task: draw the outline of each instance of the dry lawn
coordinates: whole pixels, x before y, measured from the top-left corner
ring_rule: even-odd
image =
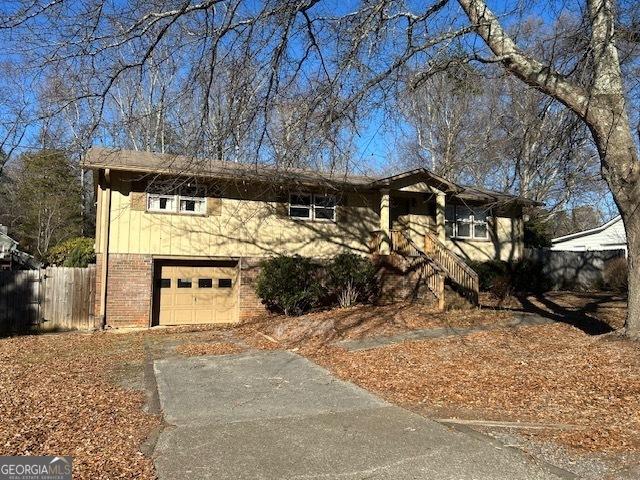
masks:
[[[144,393],[117,386],[113,378],[121,369],[140,368],[144,361],[141,335],[83,334],[60,334],[0,339],[0,410],[2,417],[2,427],[0,431],[0,455],[71,455],[74,459],[74,479],[155,478],[152,462],[139,452],[139,448],[151,430],[159,424],[159,418],[141,411],[145,401]]]
[[[504,323],[512,319],[512,313],[505,310],[493,310],[489,313],[479,309],[439,312],[431,306],[416,304],[395,304],[384,306],[361,305],[348,308],[310,313],[299,317],[289,317],[274,315],[259,318],[241,326],[239,330],[245,334],[260,332],[264,338],[247,342],[259,348],[268,346],[275,341],[291,348],[311,341],[325,343],[343,339],[355,339],[376,336],[392,335],[416,329],[448,327],[465,327]]]
[[[569,425],[568,429],[532,430],[526,433],[540,439],[551,439],[575,450],[605,452],[640,451],[640,357],[638,344],[630,341],[598,339],[568,325],[554,324],[483,332],[465,336],[410,342],[368,351],[348,353],[341,349],[326,347],[304,349],[306,354],[341,377],[353,381],[395,403],[419,410],[428,415],[443,415],[474,419],[520,421]]]
[[[522,310],[536,313],[563,321],[568,321],[595,334],[606,333],[611,328],[619,328],[623,326],[626,314],[626,297],[608,292],[549,292],[538,295],[529,295],[499,299],[488,293],[481,293],[481,304],[486,307],[503,309]]]

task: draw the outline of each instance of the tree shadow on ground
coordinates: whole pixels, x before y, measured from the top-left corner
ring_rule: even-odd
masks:
[[[583,305],[568,307],[561,304],[552,297],[547,294],[528,294],[521,293],[515,295],[522,306],[520,310],[530,313],[534,313],[546,318],[559,322],[571,325],[581,330],[588,335],[600,335],[614,331],[616,329],[608,323],[598,318],[596,315],[603,304],[611,301],[612,297],[608,295],[602,295],[594,296]],[[536,303],[531,299],[535,299]]]

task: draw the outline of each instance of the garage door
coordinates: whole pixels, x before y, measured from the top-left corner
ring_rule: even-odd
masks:
[[[157,271],[156,284],[158,291],[156,298],[159,303],[158,308],[158,324],[163,325],[176,325],[214,323],[227,323],[237,321],[238,316],[237,309],[237,268],[232,266],[161,265]]]

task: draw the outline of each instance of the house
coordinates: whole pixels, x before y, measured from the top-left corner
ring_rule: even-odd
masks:
[[[17,251],[18,242],[12,238],[8,234],[8,230],[7,226],[0,225],[0,270],[13,270],[13,252]]]
[[[8,235],[8,227],[0,224],[0,270],[18,270],[35,269],[40,268],[40,263],[31,255],[18,249],[19,243]]]
[[[532,202],[504,194],[457,185],[421,168],[385,178],[274,168],[151,153],[93,148],[84,156],[83,167],[94,171],[97,206],[96,249],[97,256],[96,315],[109,326],[120,327],[238,321],[265,311],[253,288],[261,259],[280,254],[297,254],[323,259],[346,250],[380,259],[391,283],[400,282],[403,295],[411,293],[405,278],[412,278],[442,301],[445,280],[477,296],[477,276],[462,259],[486,260],[490,259],[517,260],[523,253],[522,207]]]
[[[595,228],[581,231],[552,239],[550,249],[557,251],[594,251],[617,250],[624,250],[626,257],[627,253],[627,246],[626,233],[622,219],[619,215],[600,226]]]

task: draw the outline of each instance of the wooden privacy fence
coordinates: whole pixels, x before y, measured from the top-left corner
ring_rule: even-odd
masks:
[[[22,333],[35,329],[47,330],[93,329],[95,325],[93,311],[95,296],[95,281],[96,269],[94,264],[86,268],[54,267],[38,270],[0,272],[0,334]]]

